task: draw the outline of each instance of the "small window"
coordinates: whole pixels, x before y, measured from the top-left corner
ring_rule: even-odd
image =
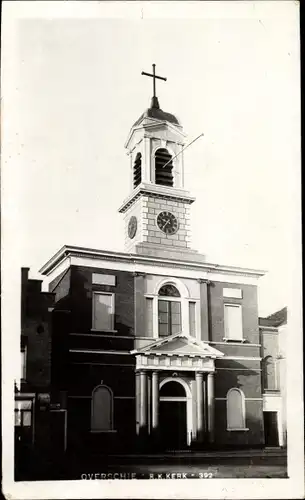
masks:
[[[103,331],[114,330],[114,294],[98,293],[94,292],[93,295],[93,329]]]
[[[161,148],[156,151],[155,156],[155,183],[161,185],[173,187],[173,176],[172,172],[173,168],[172,157],[166,149]]]
[[[138,152],[134,163],[133,173],[134,187],[135,188],[141,183],[142,179],[142,170],[141,163],[142,161],[140,152]]]
[[[242,317],[242,309],[240,305],[230,304],[225,304],[224,311],[225,333],[225,339],[230,340],[235,340],[239,341],[243,340]]]
[[[192,336],[196,336],[196,303],[194,302],[189,302],[189,327],[190,335]]]
[[[146,298],[145,320],[146,326],[146,336],[151,337],[153,337],[153,299],[151,298]]]
[[[276,378],[276,372],[275,361],[273,357],[272,356],[268,356],[263,359],[262,363],[262,367],[263,385],[264,390],[275,390],[277,389]]]
[[[245,408],[244,395],[242,391],[236,388],[228,390],[227,397],[227,430],[245,430]]]
[[[112,392],[110,388],[104,385],[100,385],[93,390],[92,397],[91,422],[91,430],[97,432],[105,432],[113,430],[113,396]]]
[[[15,426],[20,427],[30,427],[32,424],[32,419],[33,401],[31,400],[23,400],[21,401],[15,401]]]
[[[26,366],[27,350],[26,346],[22,348],[21,353],[21,378],[22,380],[26,380]]]

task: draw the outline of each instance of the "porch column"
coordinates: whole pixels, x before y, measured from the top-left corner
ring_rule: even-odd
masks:
[[[136,413],[136,434],[139,435],[140,421],[140,374],[141,373],[137,372],[135,374],[135,401],[136,409],[135,407]]]
[[[197,402],[197,441],[201,442],[203,439],[204,424],[203,415],[203,373],[199,372],[196,372],[196,380]]]
[[[147,432],[147,422],[148,424],[147,417],[147,373],[144,371],[140,371],[140,407],[139,411],[140,415],[140,432]]]
[[[207,399],[208,421],[208,439],[211,444],[214,440],[214,373],[208,373],[207,380]]]
[[[159,376],[158,372],[153,372],[152,375],[152,432],[155,434],[158,428],[159,422]]]

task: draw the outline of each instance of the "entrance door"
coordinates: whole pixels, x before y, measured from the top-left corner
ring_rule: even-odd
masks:
[[[161,387],[160,392],[159,420],[161,439],[161,443],[166,450],[177,450],[185,449],[187,446],[187,399],[185,389],[181,383],[172,380],[167,382]]]
[[[160,418],[161,440],[162,444],[166,450],[178,450],[185,449],[187,445],[186,422],[186,401],[160,401]]]
[[[265,445],[268,446],[279,446],[278,426],[277,417],[277,412],[264,412],[264,423],[265,441]]]

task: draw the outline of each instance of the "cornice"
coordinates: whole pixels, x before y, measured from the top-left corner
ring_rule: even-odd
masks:
[[[139,131],[143,131],[144,134],[147,129],[152,129],[152,130],[161,126],[170,129],[175,133],[183,137],[187,137],[187,134],[183,130],[181,125],[175,125],[167,121],[163,120],[158,120],[154,118],[147,117],[143,117],[142,122],[136,126],[132,127],[125,142],[124,147],[127,149],[132,137],[135,132]],[[150,121],[143,124],[145,120]]]
[[[205,272],[216,272],[222,274],[229,274],[247,277],[258,278],[264,275],[266,271],[214,264],[203,262],[181,260],[153,256],[149,256],[120,252],[93,249],[82,247],[64,246],[38,271],[44,275],[48,275],[60,264],[68,258],[75,257],[99,260],[137,264],[142,264],[157,267],[163,267],[180,268]]]
[[[159,186],[154,185],[150,186],[142,184],[135,189],[124,201],[119,209],[119,213],[124,213],[142,196],[147,196],[154,197],[160,199],[170,200],[184,203],[188,204],[192,204],[195,200],[195,198],[189,195],[186,191],[178,190],[175,192],[174,188],[170,188],[172,192],[167,192]]]

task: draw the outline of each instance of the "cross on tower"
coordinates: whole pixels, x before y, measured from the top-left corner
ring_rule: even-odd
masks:
[[[155,69],[156,65],[154,64],[152,64],[153,69],[153,73],[152,74],[142,71],[141,75],[143,75],[148,76],[153,78],[153,90],[152,107],[160,108],[159,107],[159,105],[158,100],[156,94],[156,79],[161,79],[159,80],[167,81],[167,79],[166,77],[162,77],[155,74]]]

